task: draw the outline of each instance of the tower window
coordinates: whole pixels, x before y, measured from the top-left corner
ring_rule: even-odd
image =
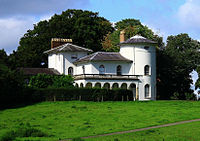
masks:
[[[147,83],[145,86],[145,98],[149,98],[150,97],[149,86]]]
[[[149,65],[146,65],[144,68],[144,75],[149,75],[151,73],[149,72],[150,68]]]

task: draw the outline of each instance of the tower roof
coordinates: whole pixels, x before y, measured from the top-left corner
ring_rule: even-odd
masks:
[[[155,44],[158,42],[153,41],[139,35],[136,35],[134,36],[129,39],[125,41],[120,43],[121,44],[131,44],[144,43],[148,43]]]

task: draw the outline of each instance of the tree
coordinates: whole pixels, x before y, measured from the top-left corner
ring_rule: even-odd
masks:
[[[73,87],[73,77],[69,75],[58,75],[60,76],[54,75],[40,74],[36,74],[38,75],[32,76],[30,79],[30,83],[29,81],[28,87],[37,88],[45,88],[49,87],[54,88],[66,88]]]
[[[115,24],[115,31],[112,33],[107,34],[104,38],[104,41],[102,43],[103,49],[106,51],[119,51],[119,47],[118,45],[120,41],[119,40],[120,31],[124,30],[125,32],[125,39],[128,39],[133,36],[138,34],[144,37],[155,41],[158,42],[158,47],[162,47],[163,46],[162,37],[158,37],[160,36],[154,34],[153,31],[146,26],[142,25],[140,21],[135,19],[125,19],[121,21],[120,21]]]
[[[2,62],[3,63],[8,64],[8,57],[4,49],[1,49],[0,52],[0,59]]]
[[[158,90],[157,90],[159,98],[162,99],[167,99],[177,97],[175,98],[182,99],[186,99],[186,98],[188,94],[192,94],[193,92],[190,88],[190,84],[192,84],[192,80],[190,74],[193,70],[195,70],[200,62],[199,61],[200,58],[198,50],[200,49],[200,45],[197,41],[193,40],[186,34],[178,34],[180,35],[173,36],[169,36],[167,39],[167,43],[166,47],[162,50],[159,50],[157,58],[157,75],[159,82],[158,80],[157,86]]]
[[[113,31],[113,27],[112,27],[110,22],[104,18],[98,16],[98,13],[94,13],[89,11],[71,9],[66,11],[65,11],[60,15],[55,15],[48,21],[44,20],[39,22],[40,23],[34,25],[34,30],[28,30],[20,40],[20,44],[16,52],[11,55],[12,64],[16,64],[15,68],[16,67],[47,67],[47,55],[43,54],[43,52],[51,48],[50,47],[51,38],[71,38],[74,44],[89,48],[95,51],[101,50],[101,42],[106,34]],[[44,62],[45,64],[44,66],[40,63]]]
[[[141,20],[131,19],[125,19],[121,21],[120,21],[115,24],[115,28],[118,30],[122,30],[128,27],[129,26],[133,27],[136,26],[142,26],[141,22],[139,21]]]
[[[16,104],[20,99],[20,94],[22,93],[23,85],[24,79],[23,81],[23,76],[19,72],[9,69],[5,62],[2,58],[2,56],[1,55],[0,62],[0,83],[1,87],[0,88],[0,109],[2,108]]]

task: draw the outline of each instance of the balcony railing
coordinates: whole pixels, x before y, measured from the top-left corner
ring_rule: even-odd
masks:
[[[107,74],[83,74],[79,75],[74,75],[74,79],[76,80],[85,79],[102,79],[117,80],[137,80],[139,76],[140,75],[121,75]]]

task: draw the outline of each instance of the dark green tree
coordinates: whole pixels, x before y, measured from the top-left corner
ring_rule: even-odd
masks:
[[[66,88],[73,87],[73,80],[72,76],[68,75],[58,75],[60,76],[54,75],[40,74],[36,74],[38,75],[32,76],[30,79],[30,83],[29,81],[28,87],[35,88],[45,88],[49,87],[54,88]]]
[[[128,39],[133,36],[138,34],[144,37],[155,41],[158,42],[158,46],[159,48],[163,46],[164,45],[162,39],[163,41],[162,37],[157,36],[159,35],[154,34],[154,32],[146,26],[142,25],[140,21],[135,19],[125,19],[121,21],[120,21],[115,24],[115,31],[106,35],[104,38],[104,41],[102,43],[103,49],[106,51],[119,51],[119,47],[118,45],[120,41],[119,42],[120,31],[124,30],[125,32],[125,39]]]
[[[197,41],[193,40],[186,34],[178,34],[180,35],[173,36],[169,36],[167,39],[167,44],[165,48],[157,53],[157,75],[158,79],[157,86],[158,97],[161,99],[168,99],[172,98],[177,99],[186,99],[188,94],[192,95],[193,91],[190,88],[190,84],[192,84],[192,80],[190,74],[192,71],[196,69],[199,63],[199,58],[200,56],[198,50],[200,49],[200,45]]]
[[[47,67],[47,56],[43,52],[51,48],[50,47],[51,38],[70,38],[73,40],[73,44],[79,45],[97,51],[101,50],[101,43],[104,36],[108,33],[113,31],[113,27],[112,27],[110,22],[104,18],[97,15],[99,14],[89,11],[71,9],[66,11],[65,11],[60,15],[55,14],[51,19],[47,21],[45,20],[38,23],[34,25],[34,30],[28,30],[20,40],[20,44],[16,52],[11,55],[11,60],[12,64],[15,64],[15,67]],[[40,64],[44,61],[45,65]]]
[[[12,70],[6,65],[6,63],[2,57],[1,55],[0,62],[0,87],[0,109],[6,107],[8,107],[17,103],[20,99],[20,94],[22,93],[23,85],[24,79],[23,81],[23,76],[20,72]]]
[[[133,27],[136,26],[143,26],[140,21],[141,20],[133,19],[123,19],[123,20],[118,22],[115,24],[115,28],[118,30],[122,30],[128,27],[129,26]]]
[[[2,63],[8,64],[8,57],[4,49],[1,49],[0,52],[0,59]]]

